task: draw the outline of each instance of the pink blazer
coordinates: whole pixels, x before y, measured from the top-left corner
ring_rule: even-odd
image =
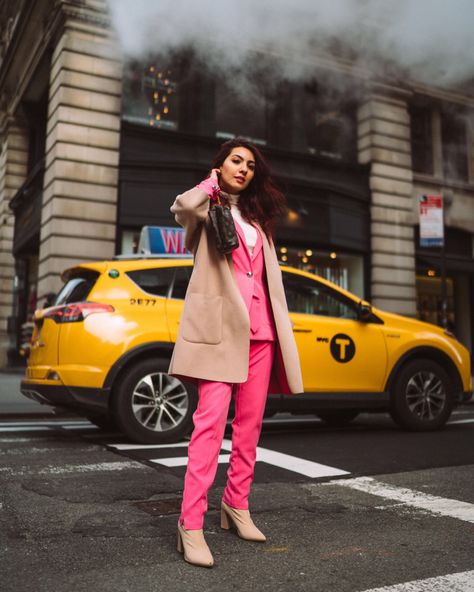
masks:
[[[238,222],[234,219],[235,226],[239,237],[239,247],[232,252],[232,257],[237,284],[249,313],[250,323],[250,339],[255,340],[276,340],[276,334],[272,310],[265,278],[265,266],[262,248],[262,238],[257,228],[257,242],[251,255],[246,244],[244,232]]]

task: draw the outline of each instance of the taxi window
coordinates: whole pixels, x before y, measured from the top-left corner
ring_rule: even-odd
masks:
[[[166,297],[168,295],[174,272],[174,268],[148,268],[126,272],[126,275],[140,288],[145,292],[158,296]]]
[[[171,297],[177,299],[184,299],[192,271],[192,267],[188,266],[183,267],[179,267],[175,268],[175,277]]]
[[[78,273],[67,281],[55,299],[53,305],[63,305],[73,303],[86,301],[91,290],[100,274],[96,272],[86,270],[80,273]]]
[[[328,287],[314,280],[294,274],[283,272],[283,280],[289,311],[292,312],[339,318],[354,319],[358,319],[357,309],[354,303],[349,299]]]

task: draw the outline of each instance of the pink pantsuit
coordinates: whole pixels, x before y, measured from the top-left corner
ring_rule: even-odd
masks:
[[[243,299],[249,312],[250,330],[249,372],[246,382],[236,384],[198,379],[199,403],[193,418],[195,426],[188,449],[188,464],[185,479],[180,521],[186,529],[201,529],[207,507],[207,494],[214,480],[230,402],[233,389],[235,394],[235,415],[232,425],[232,450],[223,501],[236,509],[248,509],[248,498],[253,477],[256,458],[256,449],[260,434],[275,349],[276,333],[264,275],[265,269],[260,231],[252,256],[246,246],[244,232],[236,221],[235,224],[239,237],[239,246],[232,254],[235,277]]]

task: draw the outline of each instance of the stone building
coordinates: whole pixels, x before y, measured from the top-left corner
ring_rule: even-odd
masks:
[[[449,323],[463,343],[472,348],[474,284],[474,88],[445,89],[387,79],[371,80],[363,70],[347,67],[347,58],[314,56],[314,77],[300,83],[279,83],[264,89],[251,101],[240,99],[191,55],[177,56],[174,61],[122,62],[111,28],[105,0],[0,0],[0,367],[19,362],[17,355],[34,310],[61,287],[60,272],[79,261],[107,259],[117,253],[132,252],[141,227],[146,224],[173,225],[169,205],[176,194],[202,180],[212,154],[223,139],[242,134],[262,145],[288,197],[290,210],[279,229],[277,246],[284,261],[321,274],[386,310],[440,323],[440,249],[419,248],[418,203],[423,194],[441,194],[446,198],[446,258]],[[337,93],[326,86],[329,74],[346,91]]]

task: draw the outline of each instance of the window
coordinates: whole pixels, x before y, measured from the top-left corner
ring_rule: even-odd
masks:
[[[429,108],[410,106],[411,130],[412,167],[415,172],[434,175],[433,160],[433,141],[432,118],[432,110]]]
[[[331,252],[317,250],[310,246],[306,247],[297,247],[285,246],[278,244],[277,247],[278,258],[287,265],[315,274],[355,294],[361,298],[365,298],[364,283],[364,261],[362,256],[360,255]]]
[[[72,303],[82,302],[86,301],[87,298],[99,275],[97,272],[89,272],[85,271],[84,275],[77,277],[73,277],[68,280],[59,293],[54,301],[54,305],[64,305]]]
[[[158,61],[145,64],[134,61],[127,65],[124,76],[122,107],[122,116],[124,120],[152,127],[174,130],[178,129],[178,93],[179,87],[177,79],[177,73],[174,68]]]
[[[299,313],[357,320],[358,316],[355,303],[328,287],[324,285],[305,277],[285,272],[283,274],[283,280],[289,311]]]
[[[443,153],[443,167],[444,177],[449,180],[468,181],[467,133],[466,120],[462,114],[450,111],[446,111],[441,113],[442,155]]]
[[[227,84],[223,81],[219,81],[216,87],[215,103],[216,107],[216,137],[224,139],[229,139],[237,136],[246,138],[258,144],[266,144],[266,99],[265,92],[250,83],[244,95],[240,88]]]
[[[354,161],[356,157],[356,120],[355,109],[345,103],[342,97],[330,95],[315,82],[305,84],[303,91],[303,119],[299,124],[305,127],[300,131],[306,138],[306,149],[311,154],[341,161]]]
[[[179,267],[175,268],[175,277],[173,285],[172,296],[170,297],[177,299],[184,299],[188,285],[190,277],[191,277],[192,267],[185,266],[187,267]]]
[[[174,269],[172,268],[154,268],[150,269],[145,269],[126,272],[126,275],[143,291],[156,296],[167,297],[169,292],[169,288],[173,279]]]

